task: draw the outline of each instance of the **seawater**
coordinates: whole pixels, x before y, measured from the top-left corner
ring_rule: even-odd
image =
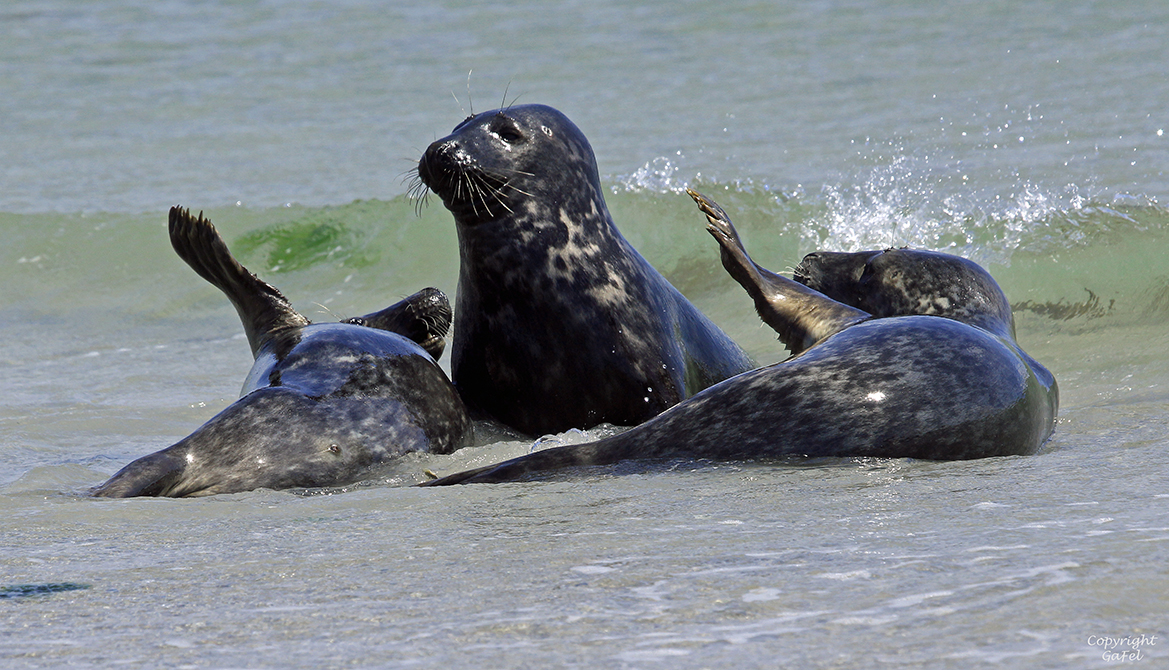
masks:
[[[985,667],[1156,667],[1165,656],[1169,487],[1162,467],[1169,413],[1169,214],[1164,207],[1169,161],[1169,9],[1162,3],[853,2],[783,3],[439,3],[388,7],[380,3],[17,2],[0,7],[0,538],[0,659],[13,666],[246,667]],[[683,186],[694,186],[726,206],[759,263],[783,271],[813,249],[854,250],[907,244],[956,252],[987,265],[1014,303],[1021,344],[1058,377],[1062,404],[1055,436],[1037,456],[956,463],[867,460],[631,466],[534,483],[419,490],[405,484],[529,452],[533,443],[509,439],[447,456],[413,455],[362,484],[329,491],[257,492],[195,500],[91,500],[84,493],[132,459],[175,442],[236,398],[251,357],[230,304],[173,255],[166,238],[166,208],[175,203],[208,213],[241,259],[316,321],[367,313],[429,284],[455,294],[458,252],[451,218],[434,198],[418,210],[402,182],[424,148],[468,114],[515,101],[553,104],[575,120],[595,146],[610,207],[625,236],[680,289],[764,364],[785,354],[726,273]],[[611,428],[549,436],[539,446],[595,438]]]

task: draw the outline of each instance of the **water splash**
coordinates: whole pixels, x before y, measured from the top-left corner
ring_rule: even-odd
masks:
[[[621,191],[630,192],[681,193],[689,183],[677,177],[681,169],[680,162],[683,158],[682,152],[678,150],[672,158],[664,156],[655,158],[649,161],[629,175],[616,177],[617,182],[612,188],[613,194]]]
[[[1127,230],[1144,218],[1140,211],[1164,212],[1153,198],[1113,192],[1094,183],[1055,182],[1028,178],[1015,171],[990,175],[970,164],[980,157],[960,158],[953,148],[909,149],[921,142],[896,139],[865,146],[859,169],[816,187],[775,185],[747,180],[713,183],[699,173],[687,177],[682,152],[652,159],[629,175],[609,178],[612,194],[679,194],[689,185],[706,192],[730,191],[722,197],[731,212],[740,207],[776,222],[770,232],[797,237],[801,251],[822,250],[846,251],[907,246],[948,251],[979,262],[1008,265],[1016,250],[1040,252],[1085,246],[1114,230]],[[989,143],[985,151],[1002,151],[998,144]]]
[[[998,184],[975,188],[961,161],[940,160],[933,156],[901,153],[853,177],[823,186],[818,199],[822,207],[811,215],[799,233],[803,247],[843,251],[906,246],[948,251],[984,263],[1009,264],[1012,254],[1021,249],[1037,251],[1081,246],[1117,225],[1127,228],[1136,222],[1129,210],[1160,209],[1154,200],[1122,194],[1109,194],[1091,184],[1068,183],[1057,186],[1026,179],[1014,172]]]

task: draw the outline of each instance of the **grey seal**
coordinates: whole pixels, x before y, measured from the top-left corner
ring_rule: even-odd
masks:
[[[711,387],[634,429],[593,443],[554,448],[425,483],[431,485],[509,481],[572,466],[612,464],[627,459],[695,458],[741,460],[794,456],[905,458],[952,460],[1034,453],[1051,435],[1058,406],[1058,387],[1052,374],[1017,346],[1009,303],[990,275],[969,260],[934,252],[906,249],[851,253],[813,253],[795,271],[796,282],[759,267],[750,259],[726,213],[712,201],[690,192],[708,218],[708,229],[719,243],[724,267],[749,293],[762,320],[775,329],[794,356],[782,362],[742,374]]]
[[[418,165],[419,187],[436,192],[455,219],[459,241],[460,267],[452,345],[452,380],[470,408],[530,436],[599,424],[636,425],[718,381],[755,367],[750,358],[661,275],[621,236],[605,204],[593,150],[584,135],[563,113],[543,105],[523,105],[472,115],[427,148]]]
[[[238,399],[186,438],[167,448],[134,461],[92,492],[103,497],[158,496],[198,496],[270,488],[339,486],[359,480],[372,466],[411,451],[450,452],[468,444],[473,428],[464,404],[434,359],[442,353],[452,311],[446,298],[438,289],[426,289],[381,311],[339,323],[312,324],[292,307],[277,289],[256,277],[234,259],[211,222],[177,207],[170,210],[169,231],[173,248],[198,274],[225,293],[239,312],[255,360]]]

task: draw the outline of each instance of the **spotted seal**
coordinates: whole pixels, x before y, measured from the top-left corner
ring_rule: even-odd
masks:
[[[712,384],[755,366],[747,355],[659,274],[618,232],[604,201],[594,154],[585,136],[563,113],[543,105],[523,105],[472,115],[427,148],[417,167],[421,185],[438,194],[455,219],[461,254],[452,348],[452,379],[468,406],[526,434],[538,435],[599,424],[636,425]]]
[[[950,255],[907,248],[845,254],[815,252],[804,259],[791,280],[760,267],[750,259],[726,213],[712,201],[690,192],[708,218],[708,229],[719,243],[724,267],[749,292],[762,319],[777,331],[794,355],[785,361],[745,373],[711,387],[636,428],[594,443],[555,448],[426,483],[432,485],[507,481],[571,466],[609,464],[628,459],[697,458],[736,460],[796,456],[829,457],[903,457],[951,460],[1034,453],[1053,431],[1059,390],[1052,374],[1017,346],[1009,303],[993,279],[978,264]]]
[[[452,311],[443,293],[429,288],[381,311],[339,323],[312,324],[298,313],[277,289],[256,277],[234,259],[210,221],[176,207],[170,210],[169,230],[173,248],[198,274],[225,293],[239,312],[255,360],[238,400],[177,444],[132,462],[95,490],[94,495],[108,497],[153,496],[198,496],[266,488],[274,489],[344,485],[360,479],[369,467],[410,451],[449,453],[467,444],[473,430],[465,406],[434,359],[442,353]]]

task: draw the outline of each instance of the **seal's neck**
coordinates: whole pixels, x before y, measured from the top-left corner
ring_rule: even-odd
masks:
[[[512,208],[498,216],[477,218],[472,221],[465,217],[456,217],[460,249],[461,277],[491,279],[516,273],[562,275],[578,271],[587,272],[589,263],[602,263],[614,254],[632,251],[613,223],[604,201],[599,197],[585,198],[575,197],[570,200],[560,199],[526,199],[513,201]]]

